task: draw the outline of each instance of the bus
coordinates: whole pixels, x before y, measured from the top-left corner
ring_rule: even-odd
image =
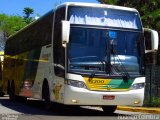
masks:
[[[8,93],[11,100],[15,100],[17,96],[28,98],[33,98],[43,100],[47,107],[52,101],[59,104],[81,106],[101,106],[104,112],[111,113],[115,111],[118,105],[137,106],[142,106],[144,98],[145,76],[145,66],[144,62],[145,54],[158,49],[158,35],[156,31],[149,29],[144,29],[137,9],[103,4],[88,3],[68,2],[60,5],[23,29],[14,34],[7,39],[5,50],[3,73],[3,89],[6,94]],[[145,38],[144,34],[146,30],[152,36],[148,39],[149,47],[145,45]]]

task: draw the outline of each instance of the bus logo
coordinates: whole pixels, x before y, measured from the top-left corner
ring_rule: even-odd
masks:
[[[107,85],[106,88],[107,90],[111,90],[113,88],[109,85]]]

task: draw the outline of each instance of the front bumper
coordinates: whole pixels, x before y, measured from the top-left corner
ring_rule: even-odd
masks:
[[[144,88],[142,89],[132,90],[121,92],[107,92],[95,91],[91,91],[87,89],[74,87],[73,86],[65,85],[64,103],[64,104],[71,105],[98,105],[102,106],[109,105],[119,105],[136,106],[141,106],[143,105],[144,95]],[[104,95],[108,95],[115,96],[115,99],[113,100],[104,100],[103,97]]]

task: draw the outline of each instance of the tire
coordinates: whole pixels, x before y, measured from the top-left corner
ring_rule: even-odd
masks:
[[[16,96],[16,101],[21,102],[26,102],[27,101],[27,97],[20,96]]]
[[[42,97],[44,101],[44,106],[46,110],[50,110],[51,106],[50,95],[48,82],[46,81],[44,81],[43,86],[42,93]]]
[[[11,101],[15,101],[16,98],[15,93],[15,86],[14,81],[12,81],[10,86],[9,93],[9,97]]]
[[[103,111],[107,114],[113,114],[117,108],[117,106],[102,106]]]
[[[1,92],[0,90],[0,97],[3,97],[4,96],[4,92]]]
[[[10,81],[8,81],[7,86],[7,93],[9,96],[10,92],[9,94],[10,90]]]

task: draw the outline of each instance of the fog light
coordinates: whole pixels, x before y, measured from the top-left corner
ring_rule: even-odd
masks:
[[[134,103],[135,104],[140,104],[140,101],[139,100],[135,100]]]
[[[78,101],[73,99],[72,101],[71,99],[72,103],[78,103]]]

